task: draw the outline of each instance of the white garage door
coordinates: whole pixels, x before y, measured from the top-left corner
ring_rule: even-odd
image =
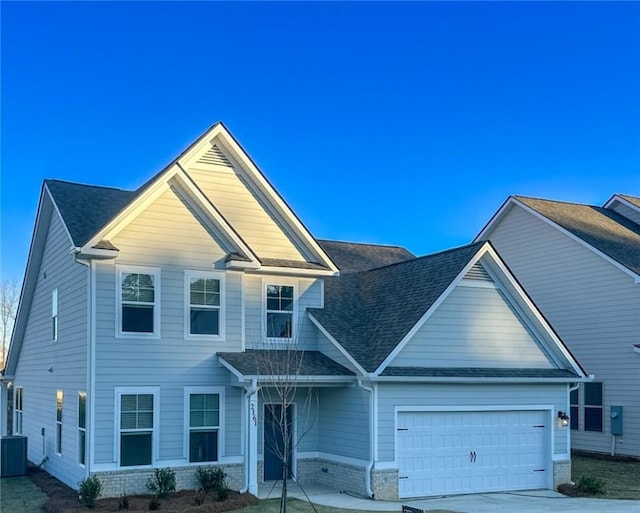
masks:
[[[549,433],[549,413],[544,411],[475,411],[471,412],[398,412],[397,442],[399,474],[399,494],[401,498],[425,496],[543,488],[547,487],[550,468]]]

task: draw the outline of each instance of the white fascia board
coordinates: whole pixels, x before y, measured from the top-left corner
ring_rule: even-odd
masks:
[[[83,250],[83,248],[75,247],[72,251],[77,258],[84,259],[93,259],[102,260],[115,259],[119,254],[119,250],[114,250],[94,248],[87,248]]]
[[[256,271],[258,273],[286,275],[322,276],[326,276],[330,277],[338,274],[331,270],[306,269],[302,268],[285,267],[260,266]]]
[[[246,381],[248,379],[247,376],[245,376],[229,363],[225,360],[222,357],[218,356],[218,362],[224,367],[232,373],[238,380],[240,382]]]
[[[490,219],[473,240],[472,243],[487,239],[494,226],[499,223],[504,214],[511,208],[514,203],[514,199],[513,196],[509,196],[507,199],[492,216]]]
[[[448,296],[458,285],[471,268],[486,253],[489,243],[484,243],[456,277],[452,281],[442,294],[438,298],[409,331],[379,366],[374,373],[374,376],[379,376],[384,370],[396,357],[430,317],[439,307]]]
[[[485,251],[501,271],[503,276],[507,279],[522,301],[526,306],[528,311],[522,312],[526,315],[532,315],[545,331],[549,338],[553,341],[555,350],[560,352],[565,360],[569,362],[573,370],[580,376],[584,377],[586,374],[547,321],[520,285],[490,244],[487,244]]]
[[[640,207],[620,196],[618,194],[614,194],[603,206],[603,208],[610,209],[614,203],[618,202],[632,209],[637,212],[640,212]]]
[[[365,370],[351,355],[322,325],[313,315],[313,314],[307,311],[307,316],[312,322],[321,332],[340,352],[363,376],[367,376],[368,374]]]
[[[246,172],[251,180],[268,199],[277,210],[280,215],[284,217],[288,224],[294,231],[295,235],[335,273],[340,271],[327,254],[319,245],[310,233],[276,191],[246,152],[221,123],[214,126],[206,136],[187,153],[190,153],[179,160],[186,161],[195,154],[204,153],[208,144],[215,138],[219,138],[226,149],[232,151],[234,159],[241,165],[242,170]]]
[[[371,380],[378,382],[418,383],[531,383],[535,384],[540,383],[566,383],[589,382],[590,377],[575,377],[555,378],[541,377],[537,378],[531,377],[446,377],[424,376],[377,376]]]

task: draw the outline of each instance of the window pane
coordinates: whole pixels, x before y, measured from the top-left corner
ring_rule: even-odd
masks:
[[[121,466],[150,465],[152,461],[152,433],[121,433],[121,439],[120,458]]]
[[[190,427],[203,427],[205,426],[204,421],[204,411],[191,411],[190,414]]]
[[[579,428],[579,410],[578,406],[571,406],[570,411],[570,428],[573,430],[578,430]]]
[[[154,302],[154,293],[153,276],[146,274],[139,274],[132,273],[124,275],[122,282],[122,301],[141,302]]]
[[[218,410],[219,408],[219,395],[217,394],[208,394],[204,396],[205,398],[205,407],[209,410]]]
[[[153,412],[138,412],[137,427],[139,429],[153,429]]]
[[[78,417],[78,427],[82,428],[86,428],[86,394],[80,392],[79,396]]]
[[[190,315],[190,333],[196,335],[202,334],[203,335],[219,335],[219,310],[199,310],[192,307]]]
[[[137,411],[137,395],[126,394],[121,396],[121,411],[126,412]]]
[[[138,406],[138,410],[149,411],[153,411],[153,394],[139,394],[137,396]]]
[[[190,397],[190,409],[193,410],[200,410],[204,409],[205,405],[205,394],[191,394]]]
[[[283,298],[281,301],[281,305],[280,310],[293,311],[293,299]]]
[[[267,301],[267,309],[270,310],[280,310],[280,303],[279,299],[273,298],[268,298]]]
[[[189,443],[189,461],[194,462],[217,461],[218,457],[218,433],[216,429],[211,431],[194,431],[190,432]]]
[[[602,406],[602,383],[585,383],[585,405],[595,405]]]
[[[576,389],[570,392],[570,404],[574,405],[578,405],[578,389]]]
[[[78,462],[83,465],[85,464],[86,456],[86,433],[83,429],[78,432]]]
[[[599,407],[594,408],[588,407],[584,407],[585,419],[585,431],[589,431],[602,432],[603,426],[603,409]]]
[[[292,329],[291,331],[292,324],[292,314],[286,313],[267,313],[267,337],[282,338],[291,338]]]
[[[219,424],[219,412],[217,411],[207,411],[205,412],[204,421],[204,425],[207,426],[218,426]]]
[[[56,422],[56,453],[61,455],[62,451],[62,425],[59,421],[57,424]]]
[[[60,422],[62,421],[62,416],[63,396],[63,392],[60,390],[58,390],[56,396],[56,419],[59,423]]]
[[[121,429],[137,429],[137,414],[134,412],[121,412]]]
[[[130,305],[122,305],[122,332],[132,332],[153,333],[154,329],[154,306]]]
[[[194,291],[192,290],[190,294],[190,304],[195,305],[204,305],[205,303],[205,296],[204,292],[200,292]]]

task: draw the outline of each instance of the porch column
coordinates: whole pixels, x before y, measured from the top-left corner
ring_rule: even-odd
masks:
[[[258,469],[258,418],[259,414],[258,403],[258,394],[255,390],[249,397],[249,404],[248,419],[249,423],[248,444],[248,459],[249,469],[248,491],[252,494],[258,496],[258,477],[257,473]]]

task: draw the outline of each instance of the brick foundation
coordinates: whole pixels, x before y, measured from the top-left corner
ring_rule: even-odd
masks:
[[[559,461],[553,461],[553,488],[556,489],[561,484],[571,482],[571,460],[563,460]]]

